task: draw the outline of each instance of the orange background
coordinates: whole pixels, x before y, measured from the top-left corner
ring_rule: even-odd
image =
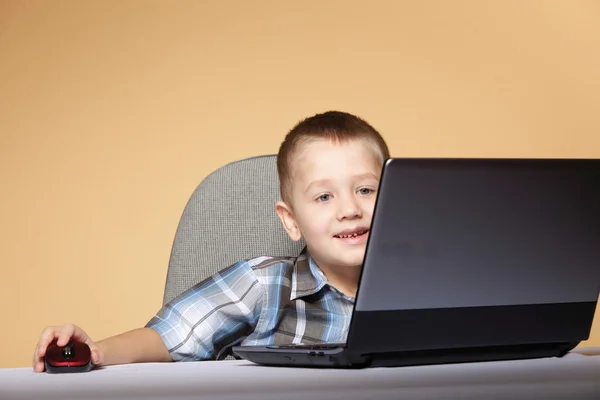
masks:
[[[394,156],[463,156],[600,157],[600,2],[591,0],[499,1],[354,1],[350,0],[296,1],[32,1],[0,0],[0,298],[3,309],[0,343],[0,367],[29,366],[37,337],[46,325],[74,322],[82,327],[96,340],[143,325],[160,307],[171,246],[178,220],[190,194],[206,174],[226,163],[244,157],[276,152],[285,133],[301,118],[330,109],[348,110],[365,118],[384,134]],[[581,345],[600,345],[600,316],[597,312],[592,337]]]

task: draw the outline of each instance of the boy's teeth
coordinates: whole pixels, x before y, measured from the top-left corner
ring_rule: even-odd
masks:
[[[349,235],[338,235],[339,238],[346,238],[355,237],[359,235],[359,234],[363,234],[366,232],[362,231],[361,232],[357,232],[353,234]]]

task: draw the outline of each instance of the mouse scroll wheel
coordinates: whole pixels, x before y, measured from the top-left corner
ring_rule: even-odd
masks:
[[[71,344],[68,344],[63,348],[62,353],[63,357],[66,358],[70,358],[74,356],[74,350]]]

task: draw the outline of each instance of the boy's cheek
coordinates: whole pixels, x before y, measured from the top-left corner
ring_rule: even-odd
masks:
[[[374,197],[372,198],[366,199],[364,203],[363,204],[363,210],[369,215],[365,215],[369,217],[372,215],[375,207],[375,199]]]
[[[331,224],[329,218],[325,218],[322,216],[317,216],[307,223],[310,224],[306,226],[308,232],[314,236],[329,236],[332,229]]]

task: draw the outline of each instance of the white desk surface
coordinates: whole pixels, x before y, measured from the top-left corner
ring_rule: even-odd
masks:
[[[246,361],[193,362],[135,364],[111,366],[84,373],[58,374],[34,373],[31,368],[0,368],[0,399],[200,399],[307,399],[499,399],[567,399],[571,400],[600,399],[600,348],[585,348],[561,358],[550,358],[527,360],[352,370],[307,369],[258,366]]]

